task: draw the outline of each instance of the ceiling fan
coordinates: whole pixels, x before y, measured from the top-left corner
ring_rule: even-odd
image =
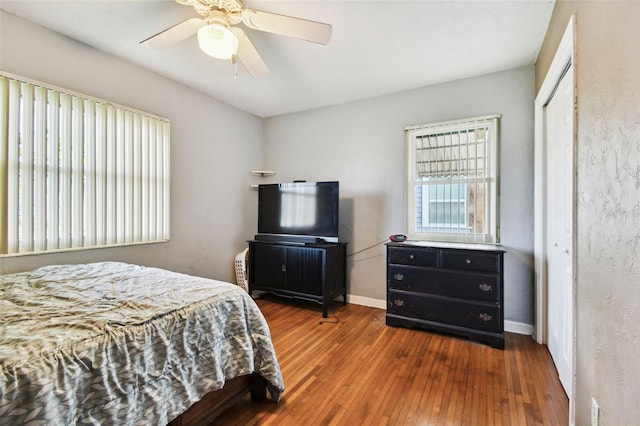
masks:
[[[268,68],[244,31],[236,25],[242,22],[248,27],[253,29],[291,37],[321,44],[329,44],[333,27],[328,24],[282,15],[245,8],[243,0],[174,0],[179,4],[192,6],[202,18],[190,18],[158,33],[144,40],[140,44],[158,48],[168,47],[197,33],[198,43],[203,52],[218,59],[230,59],[234,64],[239,58],[253,78],[265,76],[269,73]]]

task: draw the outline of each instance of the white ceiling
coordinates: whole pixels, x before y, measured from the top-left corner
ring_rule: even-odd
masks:
[[[181,5],[172,0],[83,0],[69,1],[47,0],[0,0],[0,8],[101,50],[126,59],[260,117],[266,117],[378,96],[447,81],[530,65],[535,61],[552,13],[554,0],[475,1],[315,0],[246,0],[245,7],[254,9],[329,23],[333,26],[332,41],[326,46],[253,30],[241,25],[260,53],[271,72],[269,77],[254,79],[238,64],[238,77],[234,80],[234,67],[230,62],[213,59],[201,53],[194,36],[162,51],[140,46],[139,42],[185,19],[198,16],[192,7]]]

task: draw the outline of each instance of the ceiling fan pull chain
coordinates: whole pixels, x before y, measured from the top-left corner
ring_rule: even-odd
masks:
[[[237,59],[237,55],[232,55],[231,60],[234,66],[234,80],[237,80],[238,78],[238,70]]]

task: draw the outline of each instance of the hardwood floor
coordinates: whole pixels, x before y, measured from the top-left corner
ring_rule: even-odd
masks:
[[[336,323],[318,323],[322,320],[320,305],[272,298],[256,300],[269,323],[279,362],[283,373],[286,389],[280,402],[253,403],[246,397],[216,420],[217,425],[568,425],[568,402],[546,347],[537,344],[528,336],[507,334],[505,351],[453,337],[422,331],[385,326],[385,311],[356,305],[334,305],[336,316],[325,319]]]

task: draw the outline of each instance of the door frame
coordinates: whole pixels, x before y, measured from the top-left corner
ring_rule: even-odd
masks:
[[[572,395],[569,395],[569,423],[574,424],[575,414],[574,408],[575,394],[576,343],[576,316],[577,248],[576,235],[577,226],[576,222],[577,212],[577,160],[576,156],[577,148],[577,117],[576,100],[577,88],[575,51],[576,47],[575,34],[576,24],[575,15],[572,15],[539,91],[534,104],[535,147],[534,162],[534,255],[535,289],[536,298],[535,307],[536,318],[535,322],[534,337],[539,344],[546,344],[548,336],[547,329],[548,298],[546,238],[546,178],[545,109],[566,69],[567,63],[571,63],[570,71],[573,76],[573,95],[574,99],[573,120],[573,155],[574,161],[572,174],[573,178],[572,200],[573,208],[572,255],[573,279],[572,288],[573,320],[572,337],[573,341],[572,368]]]

